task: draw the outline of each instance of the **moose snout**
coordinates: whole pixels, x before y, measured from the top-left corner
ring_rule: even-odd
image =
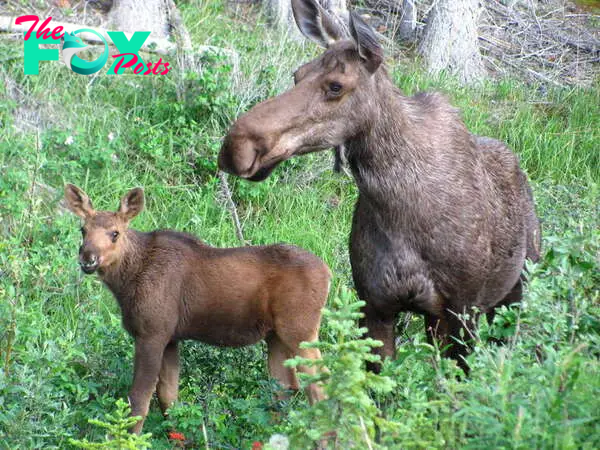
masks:
[[[234,133],[230,133],[224,140],[218,159],[218,165],[221,170],[231,174],[243,177],[248,177],[254,174],[258,168],[259,162],[259,158],[262,152],[255,141],[247,137],[238,135]]]
[[[99,258],[94,252],[87,250],[80,250],[79,263],[81,268],[84,273],[89,274],[93,273],[99,266]]]

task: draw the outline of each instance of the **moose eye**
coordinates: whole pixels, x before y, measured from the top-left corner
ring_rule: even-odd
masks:
[[[80,229],[82,236],[85,236],[86,232],[84,228],[85,227],[81,227]]]
[[[331,82],[329,85],[329,89],[330,93],[335,94],[339,94],[341,91],[343,86],[340,83],[336,82]]]
[[[111,238],[113,243],[116,242],[119,236],[119,232],[117,231],[113,231],[111,234]]]

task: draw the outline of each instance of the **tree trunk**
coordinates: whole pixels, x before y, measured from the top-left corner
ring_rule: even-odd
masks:
[[[436,73],[445,70],[457,75],[463,83],[471,83],[482,79],[485,75],[478,44],[477,21],[479,15],[478,0],[437,0],[429,15],[423,38],[419,47],[419,51],[423,56],[429,72]]]
[[[267,13],[273,26],[284,30],[288,30],[293,34],[297,28],[293,16],[290,0],[266,0]]]
[[[169,9],[165,0],[115,0],[109,14],[109,20],[115,30],[131,32],[138,31],[150,31],[152,36],[156,38],[165,38],[169,37],[169,20],[168,13]]]
[[[292,33],[300,35],[293,17],[293,14],[291,6],[291,0],[266,0],[266,4],[267,12],[274,26],[289,30]],[[337,16],[347,23],[348,19],[347,0],[317,0],[324,8]]]
[[[347,0],[321,0],[321,3],[324,8],[340,17],[347,17],[348,13],[347,6]]]
[[[109,22],[115,30],[123,31],[132,33],[136,31],[150,31],[150,37],[156,39],[165,39],[172,38],[176,45],[177,50],[176,55],[177,60],[176,81],[177,100],[182,101],[186,90],[185,77],[186,72],[201,72],[200,60],[196,58],[191,38],[184,24],[180,13],[173,0],[114,0],[108,16]]]
[[[402,9],[399,30],[399,35],[400,39],[411,42],[415,40],[416,27],[417,13],[417,7],[414,0],[402,0]]]

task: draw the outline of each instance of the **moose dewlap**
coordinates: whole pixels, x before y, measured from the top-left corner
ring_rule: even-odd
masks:
[[[237,347],[254,344],[265,338],[268,348],[268,365],[270,374],[286,388],[298,389],[295,370],[282,366],[285,360],[297,355],[314,359],[321,358],[318,349],[300,349],[300,342],[317,340],[322,309],[327,298],[331,275],[327,266],[320,258],[302,249],[288,245],[255,246],[238,248],[215,248],[205,244],[192,235],[168,230],[141,232],[129,228],[129,223],[144,207],[144,196],[142,188],[132,189],[122,198],[117,212],[95,211],[86,193],[70,183],[65,188],[66,202],[70,210],[84,221],[79,258],[80,267],[86,274],[96,273],[114,295],[121,309],[123,326],[135,340],[135,356],[133,385],[129,393],[132,415],[147,416],[151,395],[156,390],[163,414],[177,398],[179,377],[178,340],[195,339],[212,345]],[[324,397],[318,385],[310,385],[307,390],[308,399],[314,403]],[[139,434],[143,425],[143,418],[131,430]],[[300,370],[312,374],[315,369],[301,366]]]

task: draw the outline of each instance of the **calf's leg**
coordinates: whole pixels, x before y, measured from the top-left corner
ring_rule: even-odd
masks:
[[[269,354],[269,369],[272,376],[280,381],[283,386],[296,390],[300,387],[299,386],[295,370],[283,366],[284,360],[297,356],[309,359],[320,359],[321,355],[319,349],[305,349],[298,347],[303,340],[299,340],[286,334],[283,336],[273,333],[267,339]],[[306,388],[306,394],[311,405],[325,398],[324,394],[321,387],[313,383]],[[312,366],[300,365],[297,368],[299,372],[315,375],[317,372],[317,368]],[[317,339],[316,336],[306,340],[313,341]],[[295,334],[291,332],[288,334]]]
[[[311,404],[313,404],[326,398],[323,392],[322,388],[315,383],[311,383],[306,389],[306,394]],[[304,358],[316,360],[321,358],[320,350],[315,348],[297,348],[296,354]],[[299,371],[311,375],[315,375],[317,372],[317,367],[312,366],[301,365],[297,367]]]
[[[172,341],[168,344],[164,351],[157,387],[157,394],[161,410],[164,416],[168,415],[167,411],[177,399],[178,393],[178,387],[180,367],[177,342]]]
[[[130,431],[137,434],[141,432],[145,418],[148,413],[151,398],[156,388],[165,348],[166,344],[160,340],[141,338],[137,337],[135,343],[134,379],[129,395],[132,416],[141,416],[141,419],[132,427]]]
[[[278,328],[277,335],[280,342],[285,346],[286,352],[290,357],[297,356],[308,359],[317,360],[321,358],[320,350],[315,348],[300,348],[301,342],[315,342],[318,338],[318,332],[320,321],[320,315],[316,313],[314,318],[316,322],[312,327],[306,327],[307,323],[311,323],[311,321],[299,324],[287,324]],[[325,398],[322,388],[313,382],[306,389],[306,394],[311,405]],[[299,365],[296,370],[311,375],[317,374],[317,367],[305,365]],[[295,372],[293,375],[297,386],[298,384]]]
[[[268,366],[271,377],[277,379],[283,388],[297,390],[299,387],[295,373],[295,369],[283,366],[285,360],[293,357],[293,353],[288,348],[275,333],[270,333],[266,338],[268,349]],[[277,399],[285,399],[285,395],[279,394]]]

